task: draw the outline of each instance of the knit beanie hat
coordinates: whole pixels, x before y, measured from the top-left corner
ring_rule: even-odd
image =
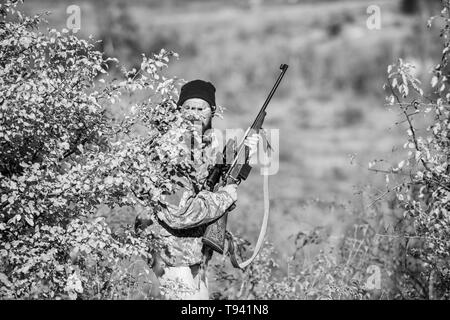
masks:
[[[179,99],[176,105],[181,106],[187,100],[193,98],[199,98],[204,100],[209,103],[210,107],[214,111],[216,107],[215,96],[215,92],[216,90],[212,83],[201,80],[194,80],[189,82],[182,86],[180,93]]]

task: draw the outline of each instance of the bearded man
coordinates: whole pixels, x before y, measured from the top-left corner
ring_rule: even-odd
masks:
[[[237,200],[237,184],[229,184],[213,192],[204,190],[200,187],[207,177],[209,168],[212,164],[207,161],[201,161],[200,165],[196,166],[195,173],[199,185],[185,178],[180,178],[177,182],[178,190],[164,199],[167,204],[167,208],[162,208],[154,215],[137,217],[136,227],[149,226],[163,244],[164,249],[154,254],[153,268],[161,283],[166,287],[171,287],[176,294],[164,297],[170,299],[209,299],[206,270],[211,254],[206,252],[202,240],[206,226],[234,208]],[[211,83],[201,80],[195,80],[185,84],[181,89],[177,105],[193,114],[195,119],[201,119],[201,131],[205,148],[211,145],[212,119],[216,110],[215,93],[216,89]],[[259,137],[255,134],[248,137],[245,143],[249,148],[250,157],[256,153]]]

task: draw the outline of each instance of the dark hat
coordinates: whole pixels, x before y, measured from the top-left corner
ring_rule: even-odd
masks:
[[[212,83],[201,80],[194,80],[189,82],[182,86],[180,93],[179,99],[176,105],[180,106],[187,100],[193,98],[199,98],[204,100],[209,103],[212,110],[215,110],[216,105],[215,98],[215,92],[216,90]]]

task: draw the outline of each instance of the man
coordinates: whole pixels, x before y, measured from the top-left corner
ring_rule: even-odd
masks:
[[[152,230],[163,243],[164,249],[154,254],[155,259],[153,268],[163,287],[171,288],[165,298],[174,299],[208,299],[208,286],[206,276],[206,267],[211,256],[203,251],[202,237],[207,224],[222,216],[226,211],[230,211],[237,199],[237,184],[230,184],[220,188],[214,192],[203,190],[186,179],[181,178],[177,183],[180,187],[175,193],[165,198],[168,206],[148,218],[151,222],[143,222],[145,218],[141,216],[137,218],[136,225],[141,226],[151,225]],[[211,132],[212,120],[216,107],[215,98],[215,87],[209,82],[201,80],[193,80],[182,87],[177,105],[194,113],[201,119],[201,129],[205,143],[210,145],[211,139],[206,135]],[[208,161],[204,162],[196,167],[196,174],[200,182],[204,181],[208,174]],[[253,135],[248,138],[245,143],[250,149],[250,156],[255,154],[259,136]]]

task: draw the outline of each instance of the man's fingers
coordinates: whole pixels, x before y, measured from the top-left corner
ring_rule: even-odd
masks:
[[[251,146],[256,145],[257,145],[259,140],[259,136],[255,136],[257,137],[247,137],[244,143],[248,146],[253,145]]]
[[[256,136],[250,136],[245,139],[248,141],[257,141],[259,140],[259,136],[258,135]]]
[[[249,156],[252,157],[257,152],[257,148],[259,139],[259,135],[255,134],[246,138],[245,145],[250,149],[249,152]]]

